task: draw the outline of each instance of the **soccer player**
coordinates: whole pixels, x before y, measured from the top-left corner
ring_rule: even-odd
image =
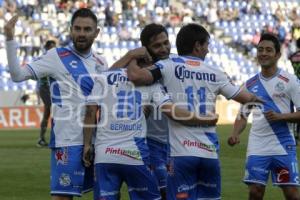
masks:
[[[297,77],[278,68],[277,63],[281,55],[279,41],[276,36],[269,34],[263,34],[258,44],[257,58],[261,68],[261,72],[248,80],[245,86],[248,91],[262,98],[265,102],[253,108],[253,121],[249,136],[245,174],[244,181],[248,186],[249,190],[249,200],[262,200],[269,175],[271,173],[273,184],[280,186],[287,200],[299,200],[300,196],[297,188],[299,185],[299,179],[298,166],[295,141],[292,130],[291,122],[296,122],[300,120],[300,85]],[[231,135],[228,139],[228,143],[233,146],[239,142],[239,136],[246,127],[249,110],[245,108],[240,110],[240,116],[235,120],[234,127]],[[293,105],[297,108],[297,112],[291,112]]]
[[[300,76],[300,38],[296,40],[297,51],[290,56],[289,58],[292,64],[294,71],[295,74],[298,78],[299,80]]]
[[[15,16],[7,22],[4,28],[6,39],[6,46],[9,68],[13,81],[18,82],[30,79],[36,79],[48,76],[50,80],[50,87],[52,102],[53,119],[50,139],[51,157],[51,194],[53,200],[71,200],[75,196],[81,196],[83,192],[91,190],[93,182],[92,172],[92,168],[85,168],[82,162],[83,140],[82,126],[77,121],[83,120],[85,110],[79,105],[85,102],[86,96],[88,96],[93,88],[94,82],[92,75],[96,73],[100,73],[107,69],[106,61],[91,50],[91,47],[100,30],[97,27],[97,18],[91,10],[83,8],[78,10],[72,15],[71,22],[70,33],[72,40],[72,44],[64,48],[54,48],[50,50],[42,56],[24,67],[20,67],[17,56],[17,44],[14,40],[14,28],[18,18],[19,17]]]
[[[294,71],[294,72],[298,79],[300,79],[300,37],[296,42],[297,50],[296,52],[292,54],[289,58],[292,64]],[[300,131],[300,122],[299,122],[294,125],[296,125],[295,129],[295,134],[296,144],[299,139]]]
[[[136,87],[129,81],[125,69],[105,72],[99,77],[91,95],[88,100],[89,105],[86,113],[85,124],[90,126],[84,128],[84,153],[83,160],[88,167],[91,164],[90,157],[93,128],[89,125],[93,125],[96,118],[97,107],[100,106],[100,124],[97,128],[97,132],[95,144],[95,176],[94,199],[106,199],[115,200],[119,199],[119,191],[123,181],[127,183],[130,199],[137,200],[152,200],[161,199],[157,183],[149,167],[149,152],[145,137],[147,131],[146,122],[143,110],[143,105],[148,105],[161,110],[176,121],[190,125],[214,125],[217,121],[217,117],[206,118],[198,117],[197,115],[179,107],[173,107],[169,97],[162,86],[158,83],[151,86],[144,86]]]
[[[40,126],[40,137],[38,143],[37,141],[37,146],[40,147],[44,147],[48,146],[48,144],[45,139],[45,135],[47,130],[48,120],[50,116],[51,110],[51,99],[50,92],[49,81],[47,77],[44,77],[38,80],[38,94],[41,98],[43,102],[44,106],[44,111],[42,120]],[[48,40],[45,45],[44,48],[46,52],[52,48],[56,47],[56,42],[53,40]]]
[[[194,24],[187,24],[180,29],[176,39],[176,45],[179,56],[169,58],[158,62],[153,66],[149,68],[140,68],[135,60],[128,65],[128,78],[137,85],[152,84],[158,80],[162,80],[163,85],[166,86],[168,93],[172,96],[172,100],[175,104],[187,107],[190,111],[194,111],[204,116],[210,113],[215,113],[215,104],[217,95],[221,94],[229,99],[233,99],[242,103],[250,102],[259,100],[256,96],[241,90],[239,87],[233,85],[227,75],[215,67],[205,65],[203,61],[208,52],[209,34],[202,25]],[[191,200],[198,199],[220,199],[220,168],[218,156],[219,146],[215,126],[200,126],[190,127],[184,126],[174,121],[169,121],[169,137],[171,161],[170,170],[167,182],[167,199],[187,199]]]
[[[151,169],[153,170],[158,182],[162,198],[162,199],[166,199],[167,170],[167,162],[168,146],[167,142],[168,132],[168,124],[166,116],[159,113],[153,110],[148,110],[146,107],[147,112],[149,115],[147,118],[147,144],[149,148],[150,153],[150,157]],[[144,62],[144,65],[150,66],[159,60],[165,59],[169,57],[171,47],[168,36],[168,33],[165,27],[160,24],[152,23],[145,26],[140,34],[140,38],[142,45],[145,48],[140,48],[129,51],[126,55],[114,64],[113,66],[127,66],[132,59],[136,58]],[[151,57],[151,62],[144,61],[147,57],[147,51]]]

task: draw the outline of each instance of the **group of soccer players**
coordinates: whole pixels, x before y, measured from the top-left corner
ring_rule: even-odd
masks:
[[[188,24],[182,27],[178,33],[176,40],[178,55],[170,55],[170,44],[167,31],[163,26],[156,24],[147,25],[140,34],[143,47],[130,51],[108,70],[105,59],[92,51],[91,47],[99,32],[97,25],[97,17],[88,9],[83,8],[76,11],[72,16],[70,32],[72,44],[67,47],[60,47],[51,50],[25,67],[20,67],[16,53],[17,45],[14,39],[14,27],[17,20],[17,15],[7,22],[5,29],[7,55],[11,76],[14,81],[21,81],[48,76],[50,80],[53,111],[50,145],[51,149],[51,194],[53,200],[69,200],[89,190],[94,186],[94,199],[120,199],[120,187],[124,181],[127,185],[130,198],[142,200],[163,199],[187,199],[191,200],[202,199],[221,199],[221,180],[219,158],[219,145],[216,130],[216,124],[218,117],[215,113],[216,98],[219,94],[244,104],[234,126],[233,132],[228,141],[231,146],[239,143],[239,135],[245,127],[250,110],[255,110],[254,123],[250,133],[246,168],[245,181],[249,186],[249,199],[262,199],[269,172],[272,172],[273,183],[281,186],[287,199],[300,199],[297,187],[299,182],[295,142],[288,122],[295,122],[300,120],[300,111],[290,113],[293,106],[299,109],[300,85],[295,76],[282,71],[277,66],[277,62],[280,57],[280,44],[274,35],[263,35],[258,46],[258,60],[262,68],[262,72],[250,79],[243,88],[234,85],[226,74],[215,67],[208,66],[203,62],[208,51],[210,34],[199,24]],[[93,167],[95,179],[93,180]]]

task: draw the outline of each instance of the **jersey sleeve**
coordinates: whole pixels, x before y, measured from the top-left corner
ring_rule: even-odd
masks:
[[[160,70],[163,81],[166,82],[169,76],[167,75],[173,72],[171,72],[171,69],[174,69],[170,66],[172,63],[170,59],[164,59],[166,60],[161,60],[157,62],[154,64],[155,68],[159,69]]]
[[[50,76],[56,71],[55,66],[58,64],[55,62],[58,58],[56,51],[56,48],[53,48],[45,53],[45,54],[39,57],[32,62],[26,65],[29,70],[33,75],[35,79],[39,79],[43,77]]]
[[[293,77],[289,80],[291,81],[290,86],[291,84],[289,92],[290,94],[291,99],[293,103],[298,111],[300,110],[300,100],[299,102],[300,96],[300,80],[295,76],[291,76]]]
[[[154,104],[154,106],[158,108],[160,106],[167,102],[171,102],[171,98],[170,97],[163,86],[164,85],[162,85],[158,83],[153,84],[155,85],[150,86],[148,86],[152,88],[152,101]]]
[[[242,89],[238,86],[235,86],[230,78],[227,74],[223,72],[221,75],[219,80],[220,84],[220,94],[221,94],[227,98],[227,99],[231,99],[235,97],[241,90]]]

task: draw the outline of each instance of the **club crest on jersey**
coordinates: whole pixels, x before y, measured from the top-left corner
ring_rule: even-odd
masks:
[[[117,83],[118,82],[128,82],[129,80],[128,78],[120,73],[111,73],[113,74],[109,74],[107,77],[107,80],[108,84],[113,85]]]
[[[68,64],[73,68],[77,68],[77,61],[73,60]]]
[[[65,186],[69,186],[71,183],[71,179],[69,175],[64,173],[63,172],[59,178],[59,181],[60,185]]]
[[[102,69],[102,65],[100,65],[96,64],[95,69],[95,70],[97,73],[101,73],[103,70]]]
[[[280,92],[284,90],[285,88],[284,84],[282,82],[278,82],[275,86],[275,91]]]

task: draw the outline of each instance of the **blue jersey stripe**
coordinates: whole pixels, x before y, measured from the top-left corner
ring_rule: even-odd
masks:
[[[58,82],[53,78],[51,77],[49,77],[50,86],[51,100],[52,103],[58,105],[60,108],[62,105],[62,103],[60,91]]]
[[[91,92],[94,85],[94,83],[81,59],[75,54],[71,51],[65,48],[57,48],[57,53],[68,72],[70,73],[77,84],[79,85],[84,96],[88,96]]]
[[[268,122],[269,124],[276,136],[282,146],[286,151],[289,150],[290,152],[290,145],[295,145],[295,143],[290,132],[287,122],[278,121],[276,122]],[[263,112],[266,112],[271,110],[278,113],[281,113],[280,109],[277,106],[273,100],[269,95],[263,85],[259,79],[258,78],[255,84],[247,85],[247,89],[251,92],[255,93],[256,95],[261,97],[265,102],[263,104]],[[251,91],[255,87],[255,92]]]

